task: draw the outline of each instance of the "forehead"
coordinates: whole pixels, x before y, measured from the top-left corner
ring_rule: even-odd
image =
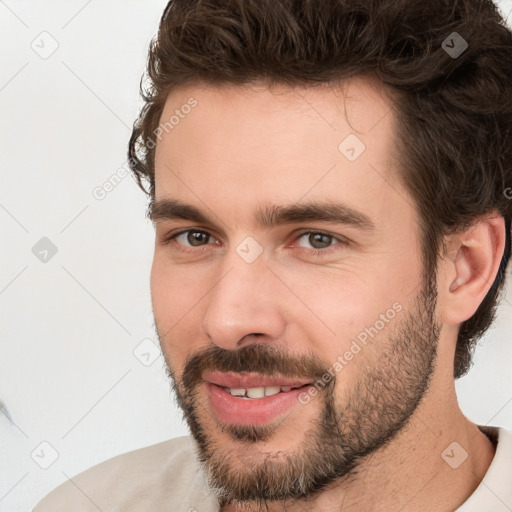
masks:
[[[242,138],[250,135],[255,144],[275,140],[275,132],[297,139],[307,134],[310,139],[330,131],[334,142],[339,142],[346,135],[352,133],[366,139],[375,148],[380,141],[387,143],[392,134],[393,116],[393,90],[373,77],[353,77],[337,83],[325,83],[290,87],[280,83],[270,87],[264,83],[240,85],[215,85],[200,83],[175,88],[167,98],[160,120],[161,136],[160,141],[167,136],[191,135],[192,129],[197,137],[226,146],[229,141],[226,137],[236,135]],[[166,149],[164,144],[157,144],[157,155]],[[293,125],[299,118],[302,123]],[[208,149],[204,144],[200,149]],[[193,109],[188,106],[194,104]]]
[[[218,213],[242,219],[253,206],[296,203],[301,200],[340,200],[357,209],[364,209],[370,218],[376,218],[390,208],[400,209],[402,215],[413,206],[397,178],[398,161],[395,154],[394,129],[395,117],[393,103],[387,89],[374,79],[354,77],[336,86],[327,84],[300,87],[278,86],[271,89],[263,85],[241,86],[216,86],[197,84],[178,88],[169,95],[160,120],[161,136],[157,144],[155,158],[155,200],[172,197],[200,207],[211,206]]]

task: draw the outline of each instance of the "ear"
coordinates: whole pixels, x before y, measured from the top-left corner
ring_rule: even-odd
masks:
[[[480,219],[464,232],[449,236],[446,244],[448,257],[440,260],[438,288],[438,294],[441,317],[446,324],[459,324],[470,318],[476,311],[494,282],[503,256],[506,238],[504,218],[495,212],[494,216]]]

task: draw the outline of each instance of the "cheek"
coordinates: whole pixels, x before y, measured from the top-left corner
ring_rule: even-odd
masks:
[[[293,317],[312,344],[312,348],[339,379],[345,381],[358,379],[362,367],[378,363],[379,356],[388,344],[389,337],[399,322],[404,310],[404,298],[400,293],[400,286],[395,283],[394,287],[387,281],[363,280],[354,275],[324,275],[320,273],[315,276],[314,283],[308,282],[293,286],[298,297],[304,297],[304,305],[297,303]]]
[[[204,280],[184,266],[174,265],[169,264],[163,251],[156,251],[151,270],[150,283],[153,308],[156,319],[163,324],[173,325],[189,311],[198,299],[196,295],[208,285]]]
[[[347,336],[348,332],[363,326],[383,309],[385,309],[396,300],[395,293],[388,282],[383,282],[376,269],[369,266],[367,262],[361,260],[333,268],[313,267],[306,272],[301,268],[288,273],[284,278],[296,297],[301,299],[293,302],[295,309],[293,316],[302,324],[306,319],[310,326],[320,330],[317,335],[321,333],[343,338]]]
[[[176,283],[171,282],[168,280],[173,278],[171,273],[165,271],[165,267],[162,263],[160,258],[155,254],[151,270],[150,279],[150,284],[153,312],[157,323],[161,330],[164,326],[164,322],[168,323],[168,312],[174,301],[173,296],[173,291],[176,290]]]
[[[194,325],[198,325],[198,319],[194,317],[194,305],[198,300],[195,294],[193,282],[190,286],[191,280],[190,275],[185,275],[179,268],[168,265],[155,255],[151,271],[150,283],[153,313],[163,351],[167,360],[172,362],[172,366],[175,371],[181,372],[181,368],[190,350],[194,337],[194,333],[191,329]]]

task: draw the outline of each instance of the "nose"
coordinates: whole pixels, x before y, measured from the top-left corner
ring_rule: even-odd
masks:
[[[249,343],[260,343],[264,340],[280,338],[283,334],[286,324],[284,307],[283,286],[271,270],[266,266],[265,259],[261,256],[254,262],[248,263],[234,252],[224,262],[222,276],[204,300],[207,300],[202,321],[202,329],[212,342],[224,349],[237,349]]]

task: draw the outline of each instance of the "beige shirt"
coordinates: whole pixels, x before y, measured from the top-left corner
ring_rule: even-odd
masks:
[[[79,474],[55,489],[37,504],[33,512],[218,512],[220,508],[217,500],[208,490],[205,475],[196,457],[195,441],[189,436],[183,436],[116,456]],[[456,512],[512,512],[512,432],[500,427],[480,427],[497,445],[495,456],[484,478],[476,490]]]

